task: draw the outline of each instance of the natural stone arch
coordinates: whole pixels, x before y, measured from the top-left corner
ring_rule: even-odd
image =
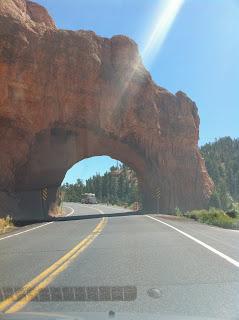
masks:
[[[24,0],[0,2],[0,90],[0,127],[1,135],[0,146],[2,154],[0,160],[0,195],[6,208],[11,202],[11,210],[17,217],[34,213],[36,218],[40,216],[41,206],[37,200],[40,189],[47,187],[53,190],[49,195],[49,199],[54,199],[54,191],[61,181],[69,166],[88,156],[104,154],[112,156],[128,164],[142,176],[145,208],[155,209],[156,204],[153,194],[158,187],[161,192],[160,211],[169,213],[177,207],[185,210],[205,207],[213,189],[213,184],[207,173],[204,162],[198,148],[199,119],[196,105],[182,91],[174,95],[153,83],[150,75],[142,64],[136,44],[125,36],[116,36],[109,39],[98,37],[94,32],[57,30],[53,21],[41,6]]]
[[[75,164],[82,160],[95,156],[99,156],[106,155],[118,160],[126,164],[134,170],[140,183],[140,188],[149,190],[150,183],[147,180],[147,168],[142,157],[126,144],[123,144],[115,139],[107,136],[97,134],[91,130],[83,128],[71,129],[62,128],[58,126],[44,131],[37,134],[34,143],[32,144],[27,163],[20,167],[16,173],[16,191],[20,192],[24,191],[27,192],[31,191],[36,192],[45,187],[53,191],[51,201],[54,201],[54,196],[64,177],[66,172]],[[40,165],[41,170],[38,169]]]

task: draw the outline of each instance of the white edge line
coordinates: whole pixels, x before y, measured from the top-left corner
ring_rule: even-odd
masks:
[[[72,209],[71,210],[71,212],[64,217],[66,217],[70,216],[74,213],[74,209],[72,207],[68,206],[62,206],[64,207]]]
[[[16,236],[32,231],[40,228],[53,223],[53,221],[51,222],[49,222],[36,227],[30,228],[32,229],[27,229],[27,230],[16,233],[6,236],[2,238],[0,238],[0,242],[2,240],[8,239],[6,238],[11,238],[15,236]]]
[[[144,215],[147,217],[158,222],[167,226],[180,233],[186,237],[190,239],[204,247],[215,254],[219,256],[228,262],[239,268],[239,262],[228,256],[216,249],[207,244],[202,241],[175,227],[167,223],[155,218],[150,216],[151,215]]]
[[[27,230],[16,233],[0,238],[0,241],[10,238],[26,233],[37,229],[41,228],[50,224],[54,223],[54,221],[50,221],[52,222],[48,222],[39,226],[28,229]],[[69,216],[73,214],[74,213],[74,209],[68,206],[64,206],[70,208],[72,211],[68,214],[65,216]]]

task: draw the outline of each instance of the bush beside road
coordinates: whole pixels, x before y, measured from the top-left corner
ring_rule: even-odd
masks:
[[[190,212],[182,213],[178,210],[175,210],[175,214],[178,216],[181,216],[192,219],[201,223],[203,223],[229,229],[239,229],[239,213],[235,210],[230,211],[226,212],[220,209],[212,208],[211,208],[207,210],[194,210]]]

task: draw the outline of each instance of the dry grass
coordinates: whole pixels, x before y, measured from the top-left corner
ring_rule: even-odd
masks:
[[[59,217],[64,215],[64,212],[62,204],[58,205],[54,204],[54,206],[53,204],[49,211],[49,216],[54,217]]]
[[[0,234],[7,232],[8,230],[14,227],[14,225],[11,218],[10,217],[10,216],[5,217],[7,218],[0,218]]]

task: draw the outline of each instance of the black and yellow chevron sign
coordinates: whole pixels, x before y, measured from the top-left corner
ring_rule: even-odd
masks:
[[[153,195],[155,199],[159,199],[160,197],[160,190],[158,186],[155,190],[155,191]]]
[[[46,201],[48,196],[48,189],[47,188],[43,188],[41,191],[41,195],[43,200]]]

